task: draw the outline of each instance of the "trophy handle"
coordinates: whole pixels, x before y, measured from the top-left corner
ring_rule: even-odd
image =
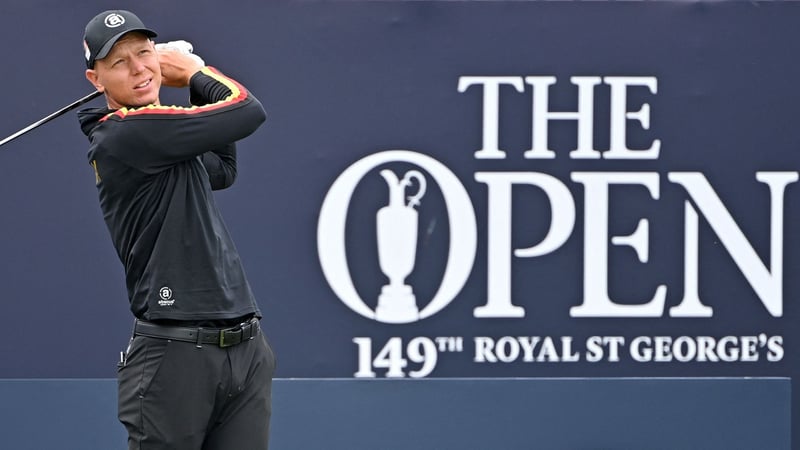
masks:
[[[416,179],[419,185],[418,192],[414,195],[408,197],[408,206],[413,207],[419,205],[420,201],[418,200],[426,193],[426,180],[420,172],[416,170],[409,170],[405,175],[401,182],[400,180],[400,185],[404,188],[411,185],[411,179]]]

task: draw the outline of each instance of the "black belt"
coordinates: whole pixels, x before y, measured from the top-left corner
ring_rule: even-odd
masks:
[[[250,340],[257,336],[260,331],[258,318],[254,318],[235,326],[227,328],[209,328],[197,327],[165,326],[139,320],[136,320],[134,327],[134,335],[194,343],[199,347],[205,344],[216,345],[223,348],[233,346],[245,341]]]

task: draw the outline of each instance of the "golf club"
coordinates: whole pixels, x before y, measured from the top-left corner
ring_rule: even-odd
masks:
[[[56,111],[7,137],[0,142],[0,146],[1,146],[26,133],[82,105],[103,94],[97,90]]]

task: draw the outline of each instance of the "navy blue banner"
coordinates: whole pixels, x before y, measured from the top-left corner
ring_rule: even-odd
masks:
[[[270,443],[272,448],[324,448],[332,450],[405,450],[410,448],[527,450],[533,447],[557,450],[572,450],[576,448],[627,448],[670,449],[701,448],[711,450],[790,450],[789,401],[790,382],[786,379],[627,379],[435,379],[420,380],[280,379],[273,383],[273,410]],[[0,393],[7,407],[0,410],[0,429],[5,447],[17,450],[38,450],[50,448],[110,449],[124,446],[126,434],[123,426],[115,420],[116,380],[57,379],[39,380],[0,380]],[[493,411],[487,415],[474,414],[480,410]],[[45,423],[48,433],[40,432]]]
[[[798,376],[800,262],[798,183],[800,44],[796,22],[800,4],[787,2],[235,2],[226,4],[204,0],[190,3],[137,2],[135,11],[164,41],[186,39],[206,62],[242,82],[266,105],[268,123],[239,145],[239,180],[217,196],[265,316],[263,325],[278,354],[280,377],[703,377]],[[3,325],[0,329],[0,377],[113,377],[117,355],[127,342],[131,326],[122,271],[99,211],[93,173],[86,160],[87,143],[72,112],[0,148],[0,245]],[[108,5],[98,1],[75,4],[41,1],[0,6],[0,77],[7,86],[0,135],[8,135],[93,90],[85,78],[81,39],[85,22]],[[161,102],[188,103],[187,92],[164,90]]]

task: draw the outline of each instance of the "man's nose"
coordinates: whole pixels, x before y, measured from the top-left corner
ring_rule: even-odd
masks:
[[[132,59],[131,69],[133,73],[139,73],[145,70],[146,67],[143,60],[140,58],[136,57]]]

